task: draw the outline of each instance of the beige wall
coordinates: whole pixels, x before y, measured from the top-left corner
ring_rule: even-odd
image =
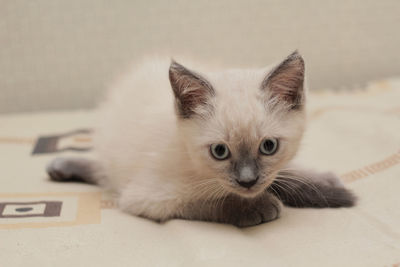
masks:
[[[110,80],[130,62],[150,53],[185,54],[193,55],[204,60],[220,61],[229,66],[260,66],[276,61],[296,48],[300,49],[306,59],[309,81],[312,89],[352,86],[366,81],[400,74],[400,0],[345,0],[329,1],[315,0],[281,1],[234,1],[230,0],[216,1],[161,1],[59,0],[24,1],[0,0],[0,112],[7,112],[92,107]]]

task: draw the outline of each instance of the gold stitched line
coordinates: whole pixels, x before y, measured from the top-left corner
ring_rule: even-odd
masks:
[[[116,203],[112,200],[102,200],[101,203],[101,209],[112,209],[117,207]]]
[[[76,142],[88,143],[92,141],[92,138],[88,136],[89,137],[75,137],[74,140]]]
[[[340,175],[344,182],[352,182],[357,180],[374,174],[383,171],[392,167],[400,163],[400,150],[396,153],[391,155],[383,160],[370,164],[358,169],[348,172],[344,174]]]

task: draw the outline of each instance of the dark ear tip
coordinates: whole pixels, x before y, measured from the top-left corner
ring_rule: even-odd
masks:
[[[296,60],[300,62],[300,63],[304,65],[304,60],[302,56],[297,49],[291,53],[287,58],[287,60],[292,61],[296,61]]]
[[[299,53],[299,49],[298,51],[297,49],[293,51],[288,57],[288,59],[292,59],[293,60],[297,59],[303,61],[304,61],[302,55]]]
[[[290,57],[301,57],[301,55],[298,49],[294,50],[289,56]]]
[[[182,65],[176,62],[175,59],[171,58],[170,69],[176,69],[182,67]]]
[[[295,55],[293,54],[299,54],[300,55],[299,49],[295,49],[291,54]]]

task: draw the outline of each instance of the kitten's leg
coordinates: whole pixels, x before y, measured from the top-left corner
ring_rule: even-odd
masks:
[[[345,188],[341,181],[335,174],[328,172],[318,172],[296,168],[280,171],[278,175],[269,190],[279,197],[285,205],[296,207],[314,207],[318,208],[331,207],[350,207],[356,204],[356,198],[352,192]]]
[[[234,195],[230,195],[220,201],[206,203],[206,205],[201,201],[194,202],[187,205],[183,211],[182,218],[194,220],[200,220],[231,224],[240,227],[247,227],[256,225],[274,220],[278,218],[280,214],[282,203],[273,195],[267,192],[265,192],[260,196],[253,198],[245,198]]]
[[[177,215],[181,207],[183,202],[177,192],[175,185],[158,179],[156,175],[139,174],[139,175],[133,177],[128,184],[121,189],[118,201],[118,205],[121,210],[130,214],[159,222],[163,222],[177,217]]]
[[[51,161],[47,166],[46,170],[52,180],[61,182],[66,181],[79,181],[87,183],[96,184],[98,181],[95,173],[98,172],[99,166],[95,161],[89,159],[76,157],[65,158],[59,157]]]
[[[191,220],[196,220],[232,224],[241,227],[253,226],[261,223],[273,220],[279,217],[282,204],[275,196],[267,192],[256,198],[248,199],[229,194],[213,200],[195,199],[187,195],[184,196],[177,192],[185,191],[177,189],[175,184],[169,184],[164,181],[157,181],[153,174],[149,180],[145,175],[140,175],[141,179],[128,184],[121,193],[119,201],[119,207],[126,212],[138,216],[154,220],[160,222],[175,218]]]

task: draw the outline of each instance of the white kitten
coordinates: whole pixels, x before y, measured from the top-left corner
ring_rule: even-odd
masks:
[[[117,193],[120,208],[132,214],[160,221],[179,218],[229,223],[239,226],[250,226],[278,218],[282,202],[287,205],[305,207],[329,207],[352,206],[355,200],[354,196],[342,186],[337,177],[332,174],[303,171],[288,165],[298,150],[305,126],[304,61],[298,53],[294,52],[277,66],[256,70],[230,70],[218,72],[193,71],[173,61],[150,61],[136,68],[111,89],[105,102],[100,106],[99,125],[95,132],[95,143],[96,161],[77,158],[58,158],[49,165],[48,172],[53,180],[68,180],[77,177],[87,182],[98,183]]]

